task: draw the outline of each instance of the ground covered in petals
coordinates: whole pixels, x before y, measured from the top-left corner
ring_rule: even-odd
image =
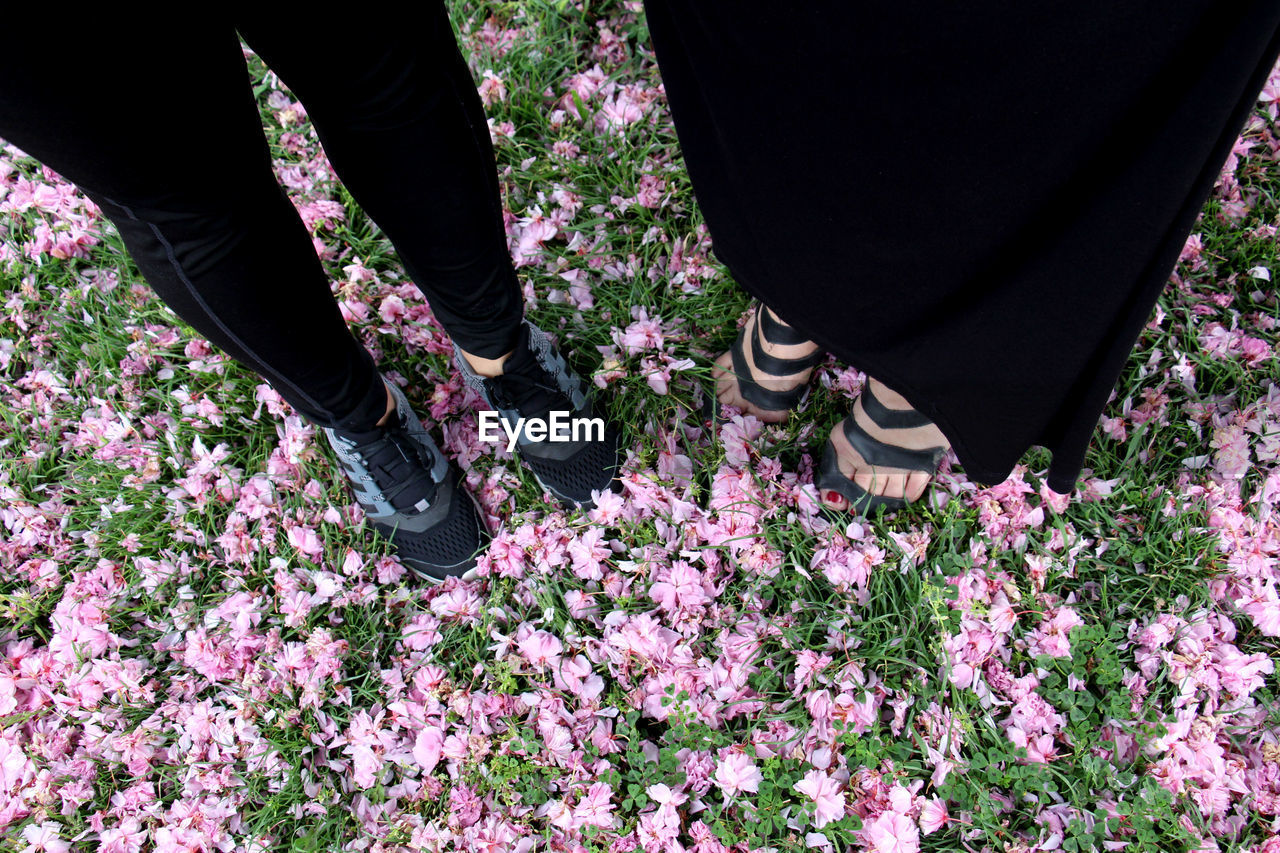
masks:
[[[708,424],[698,412],[714,356],[730,343],[747,301],[715,260],[685,173],[638,2],[607,2],[582,9],[458,2],[453,15],[492,122],[510,241],[534,321],[555,334],[628,435],[625,490],[588,513],[561,511],[502,447],[477,441],[477,401],[449,365],[449,344],[379,232],[335,180],[300,103],[251,57],[279,176],[311,231],[348,321],[400,381],[501,529],[475,582],[424,588],[364,532],[325,443],[260,380],[209,347],[150,293],[100,213],[63,180],[9,147],[0,156],[0,851],[554,850],[558,851],[949,850],[1211,850],[1280,853],[1280,690],[1280,407],[1276,230],[1280,223],[1280,74],[1272,77],[1106,410],[1077,493],[1056,496],[1040,480],[1048,459],[1033,453],[1005,484],[979,489],[946,463],[931,501],[893,516],[852,523],[822,515],[811,482],[815,454],[864,381],[853,368],[828,361],[802,414],[776,427],[743,416]]]

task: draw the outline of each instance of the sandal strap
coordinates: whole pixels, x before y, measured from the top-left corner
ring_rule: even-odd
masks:
[[[846,439],[868,464],[874,466],[927,472],[932,475],[938,463],[946,453],[947,447],[936,447],[918,450],[903,448],[887,444],[873,437],[858,424],[855,416],[851,413],[843,422],[843,429]]]
[[[765,388],[752,380],[742,347],[742,337],[741,333],[730,348],[734,371],[739,387],[739,392],[744,399],[763,409],[777,411],[791,410],[802,400],[807,388],[807,383],[802,383],[794,388],[783,391]]]
[[[799,373],[815,366],[825,358],[825,354],[819,349],[805,356],[792,358],[785,358],[772,355],[764,350],[761,335],[760,323],[758,321],[753,328],[751,344],[753,361],[757,370],[780,378]],[[763,315],[758,312],[755,317],[759,318]]]
[[[792,327],[784,325],[774,319],[770,311],[765,304],[757,300],[756,315],[758,319],[757,327],[768,342],[777,345],[796,345],[811,342],[804,335]]]
[[[873,423],[883,429],[899,429],[923,427],[932,425],[932,421],[915,409],[899,410],[889,409],[872,394],[870,381],[866,381],[863,386],[860,396],[864,410]]]
[[[839,469],[838,457],[833,444],[828,440],[826,444],[818,475],[815,479],[815,486],[821,491],[832,490],[844,496],[851,510],[865,514],[881,507],[892,510],[904,508],[907,504],[905,499],[880,495],[873,495],[845,476]]]

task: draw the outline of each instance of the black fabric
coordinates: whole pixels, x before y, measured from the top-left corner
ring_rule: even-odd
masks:
[[[300,412],[325,427],[367,430],[386,410],[386,394],[372,359],[346,328],[305,228],[275,179],[236,30],[300,98],[345,186],[388,236],[443,326],[465,350],[487,358],[509,352],[522,314],[520,291],[508,256],[490,139],[475,85],[457,49],[444,8],[438,2],[399,21],[391,12],[350,16],[338,27],[324,16],[217,7],[191,9],[159,30],[149,15],[121,10],[65,17],[54,40],[11,38],[0,53],[0,135],[81,186],[113,220],[147,280],[175,311],[215,344],[265,377]]]
[[[1272,0],[1131,0],[894,4],[733,0],[646,0],[647,17],[689,172],[716,249],[739,283],[802,333],[897,390],[943,429],[972,480],[999,482],[1033,443],[1054,451],[1049,486],[1063,492],[1073,487],[1099,414],[1280,48],[1280,4]]]

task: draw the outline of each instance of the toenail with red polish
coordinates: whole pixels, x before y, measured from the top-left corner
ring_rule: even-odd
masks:
[[[830,490],[829,490],[824,493],[824,500],[829,503],[838,503],[841,497],[840,493]]]

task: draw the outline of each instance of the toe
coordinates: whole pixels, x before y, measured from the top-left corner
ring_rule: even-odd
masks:
[[[847,507],[847,502],[843,495],[833,490],[825,490],[821,493],[820,498],[824,506],[836,511],[844,511]]]
[[[849,471],[848,475],[861,489],[870,494],[876,494],[883,489],[883,481],[875,476],[874,469],[860,465],[861,460],[858,458],[857,462],[849,461]],[[842,459],[842,470],[846,467]]]
[[[932,476],[924,472],[915,471],[911,473],[907,479],[906,488],[906,499],[911,502],[919,500],[923,495],[932,480]]]

